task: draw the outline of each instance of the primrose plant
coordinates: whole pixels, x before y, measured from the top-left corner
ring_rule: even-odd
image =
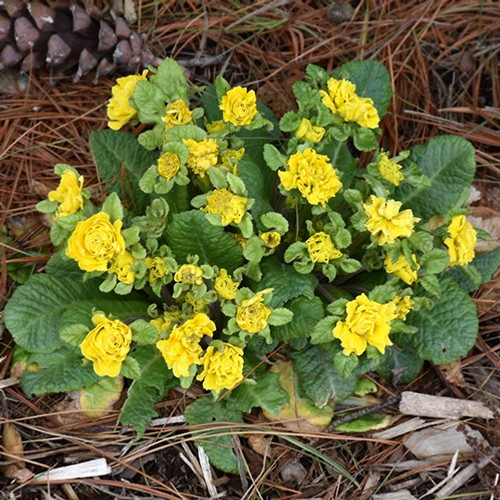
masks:
[[[107,109],[109,128],[92,133],[92,152],[107,196],[102,204],[94,202],[82,176],[69,164],[54,166],[61,183],[37,207],[51,222],[50,236],[55,250],[44,270],[16,289],[5,310],[5,322],[16,344],[12,362],[26,395],[73,391],[88,416],[99,416],[123,400],[118,420],[143,435],[156,412],[154,408],[175,385],[200,395],[183,410],[190,425],[218,421],[242,422],[243,413],[261,408],[268,419],[302,419],[315,428],[329,426],[336,402],[376,389],[363,374],[371,372],[404,384],[417,376],[425,359],[436,364],[453,362],[473,348],[478,328],[476,307],[468,294],[490,278],[499,263],[498,251],[475,255],[476,238],[488,236],[468,223],[466,200],[475,171],[474,149],[464,138],[440,135],[409,151],[391,152],[380,149],[381,123],[393,96],[387,70],[375,61],[349,62],[328,75],[322,68],[310,64],[303,79],[292,86],[298,105],[279,120],[246,87],[232,87],[221,76],[208,88],[189,86],[181,66],[169,58],[158,67],[116,80]],[[239,466],[230,435],[204,434],[203,445],[214,466],[235,473]]]

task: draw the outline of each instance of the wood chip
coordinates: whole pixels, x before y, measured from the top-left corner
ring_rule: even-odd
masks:
[[[219,495],[218,494],[216,487],[213,480],[212,471],[210,466],[209,459],[207,455],[202,446],[198,446],[198,458],[202,472],[205,484],[209,493],[211,497],[215,497]]]
[[[374,433],[372,436],[377,439],[392,439],[398,436],[403,435],[429,425],[435,425],[435,421],[433,422],[429,422],[420,418],[416,417],[407,421],[385,430]]]
[[[414,433],[404,440],[403,445],[419,459],[427,459],[437,457],[451,457],[458,451],[461,456],[469,454],[474,454],[477,450],[468,442],[464,433],[457,429],[458,424],[456,423],[451,425],[447,424],[421,430]],[[468,436],[472,438],[477,442],[489,448],[488,444],[481,434],[466,424],[464,427]]]
[[[111,468],[107,463],[106,459],[100,458],[72,465],[60,467],[35,475],[35,481],[49,481],[78,479],[106,475],[111,473]]]
[[[401,401],[399,407],[400,412],[404,414],[410,415],[439,418],[450,418],[454,419],[458,418],[467,417],[483,418],[488,419],[494,418],[494,413],[481,402],[462,400],[451,398],[417,393],[409,391],[404,391],[401,396]]]
[[[397,492],[396,492],[377,494],[373,495],[373,500],[418,500],[407,490],[401,490]]]

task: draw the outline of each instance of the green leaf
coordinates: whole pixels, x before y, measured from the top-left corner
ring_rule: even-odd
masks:
[[[386,378],[393,381],[394,385],[400,383],[405,384],[410,382],[418,376],[422,368],[424,361],[418,356],[414,347],[408,342],[411,342],[410,337],[403,334],[396,336],[393,340],[395,345],[387,347],[384,355],[380,357],[380,362],[376,369],[377,373]],[[400,338],[402,342],[398,342]]]
[[[424,268],[426,272],[430,273],[435,274],[439,273],[445,270],[449,263],[449,258],[447,250],[438,249],[436,248],[421,256],[421,263]]]
[[[477,254],[472,262],[466,267],[474,267],[480,274],[482,284],[489,282],[500,266],[500,247],[492,251],[479,254]],[[456,281],[463,290],[469,293],[476,290],[480,284],[475,282],[468,274],[466,268],[459,266],[451,267],[447,272],[447,274]]]
[[[319,321],[314,327],[311,333],[311,343],[314,344],[330,343],[334,340],[333,333],[333,329],[339,320],[339,316],[327,316]]]
[[[63,250],[62,250],[53,254],[48,261],[45,267],[46,274],[55,277],[66,277],[75,279],[80,281],[82,277],[82,272],[79,268],[77,262],[67,257]]]
[[[158,339],[158,332],[154,326],[153,326],[147,321],[140,319],[130,324],[130,327],[132,331],[132,339],[139,344],[144,345],[150,344],[154,344]]]
[[[374,60],[368,60],[364,61],[355,61],[346,63],[335,70],[332,76],[337,79],[346,78],[356,85],[356,93],[358,96],[371,98],[381,118],[386,114],[392,97],[392,89],[390,76],[384,65]]]
[[[164,143],[165,135],[164,126],[160,125],[153,128],[154,129],[144,131],[137,137],[138,143],[146,149],[150,151],[160,147]]]
[[[273,185],[275,174],[264,165],[260,165],[244,157],[238,164],[238,174],[245,184],[246,189],[248,193],[248,198],[254,198],[254,203],[250,210],[260,229],[264,229],[260,221],[260,217],[265,214],[274,211],[270,201],[272,195]]]
[[[261,221],[264,226],[268,229],[273,229],[277,230],[281,235],[287,232],[289,227],[289,223],[285,217],[279,213],[275,212],[270,212],[261,216]]]
[[[162,357],[160,351],[153,346],[139,346],[131,354],[137,361],[140,367],[141,372],[141,376],[133,381],[128,391],[126,400],[119,415],[119,422],[124,425],[133,427],[139,436],[143,434],[151,419],[157,416],[157,412],[154,409],[154,405],[162,400],[166,395],[169,389],[178,384],[178,381],[168,369],[166,364]]]
[[[182,99],[188,102],[187,95],[187,83],[183,68],[173,59],[166,57],[157,69],[155,75],[150,78],[150,81],[160,88],[164,98],[168,102],[172,102],[178,99]]]
[[[207,135],[206,131],[199,127],[195,125],[179,125],[172,128],[168,130],[167,137],[168,141],[181,142],[185,139],[192,139],[199,142],[204,140]]]
[[[161,119],[165,114],[165,99],[163,93],[159,87],[148,81],[138,81],[134,89],[133,102],[134,106],[138,109],[138,113],[137,117],[141,123],[161,123]]]
[[[438,277],[434,275],[426,274],[419,279],[418,282],[426,291],[435,296],[439,297],[441,293],[441,288],[440,283]]]
[[[261,264],[261,268],[263,275],[262,279],[256,286],[256,292],[268,288],[273,288],[273,295],[269,305],[273,308],[280,306],[294,298],[302,295],[313,299],[315,289],[318,283],[317,279],[312,275],[303,275],[298,273],[292,266],[280,263],[277,259],[271,258],[264,260]]]
[[[289,398],[286,391],[280,386],[278,374],[268,372],[256,375],[256,381],[244,382],[231,392],[231,395],[227,398],[227,404],[228,408],[242,411],[243,412],[250,412],[254,407],[258,407],[274,413],[278,413],[281,406],[289,402]]]
[[[243,259],[241,247],[223,228],[211,225],[206,219],[203,213],[196,211],[190,211],[173,215],[172,220],[166,231],[167,242],[179,262],[186,262],[188,255],[197,255],[201,258],[199,264],[217,265],[226,269],[231,273],[243,264]]]
[[[433,216],[444,214],[461,202],[464,190],[468,189],[474,177],[475,170],[474,147],[466,140],[456,136],[443,135],[432,138],[426,144],[415,147],[412,151],[408,161],[416,163],[421,169],[423,174],[427,175],[431,182],[429,187],[413,187],[404,182],[397,188],[394,195],[395,199],[402,201],[405,208],[410,208],[416,216],[428,219]]]
[[[292,111],[289,111],[284,114],[279,123],[280,129],[285,132],[294,132],[299,126],[301,119],[298,114]]]
[[[338,373],[344,378],[349,377],[354,371],[357,367],[359,363],[359,359],[357,355],[352,354],[348,356],[344,355],[341,351],[334,355],[334,363]]]
[[[36,208],[38,212],[45,213],[51,213],[55,212],[59,204],[57,201],[51,201],[47,199],[41,201],[36,204]]]
[[[83,388],[88,387],[99,380],[99,376],[94,372],[92,364],[84,361],[80,350],[71,349],[62,347],[57,354],[53,353],[52,362],[50,362],[50,356],[46,367],[37,372],[25,372],[21,380],[21,386],[24,392],[28,395],[38,395],[59,392],[66,392]]]
[[[318,297],[308,298],[301,295],[287,303],[286,306],[293,314],[293,319],[288,324],[281,326],[272,328],[272,337],[280,341],[287,341],[294,338],[308,337],[311,333],[318,321],[322,319],[324,314],[322,302]]]
[[[355,147],[360,151],[372,151],[378,147],[378,143],[375,136],[374,132],[370,129],[363,127],[355,129],[353,137]]]
[[[277,170],[281,167],[286,165],[287,157],[279,151],[276,147],[271,144],[265,144],[263,152],[265,162],[271,170]]]
[[[92,147],[100,178],[109,192],[116,192],[127,209],[136,211],[143,211],[151,200],[139,187],[139,181],[145,169],[149,167],[155,162],[158,155],[155,151],[149,151],[142,147],[132,135],[124,132],[108,130],[92,131],[91,138]]]
[[[148,303],[143,301],[138,294],[130,294],[125,297],[119,297],[113,294],[106,294],[99,291],[97,280],[91,280],[83,283],[71,278],[65,278],[42,274],[32,276],[27,282],[16,290],[6,306],[5,311],[5,323],[17,343],[31,352],[53,352],[62,345],[59,336],[59,329],[65,326],[80,322],[73,319],[75,315],[84,313],[91,317],[93,308],[123,319],[133,316],[146,315]]]
[[[419,357],[437,364],[449,363],[465,356],[474,345],[477,336],[478,328],[477,310],[473,301],[451,278],[441,277],[441,284],[442,292],[439,298],[434,299],[434,308],[430,310],[421,309],[410,313],[406,319],[406,323],[419,329],[416,334],[409,336],[409,340],[416,350]]]
[[[141,374],[141,369],[139,364],[137,360],[132,356],[128,355],[123,362],[121,367],[120,374],[125,377],[131,379],[136,379],[140,378]]]
[[[384,428],[390,425],[393,420],[389,415],[381,415],[372,413],[368,413],[349,422],[334,427],[336,431],[348,432],[350,433],[355,432],[367,432]]]
[[[268,319],[268,323],[273,326],[280,326],[288,324],[292,320],[293,316],[293,312],[285,308],[276,308],[272,310],[271,314]]]
[[[196,444],[203,447],[210,460],[211,464],[222,471],[235,474],[238,473],[238,461],[233,449],[233,441],[231,436],[227,434],[227,429],[220,428],[213,430],[192,431]],[[229,408],[225,400],[219,401],[215,401],[210,397],[201,397],[186,407],[184,414],[189,425],[195,425],[206,424],[214,422],[234,422],[238,423],[242,422],[241,411]]]
[[[78,346],[82,343],[89,332],[93,328],[88,324],[77,323],[77,324],[68,325],[61,330],[60,335],[60,339],[64,342],[70,345],[74,346]],[[90,317],[89,320],[90,323]]]
[[[320,408],[325,406],[332,401],[338,401],[344,399],[351,394],[356,385],[357,377],[345,378],[341,377],[338,373],[333,362],[334,350],[330,348],[331,344],[325,344],[322,346],[310,346],[305,350],[292,353],[292,358],[294,362],[294,370],[296,374],[299,386],[310,399]]]

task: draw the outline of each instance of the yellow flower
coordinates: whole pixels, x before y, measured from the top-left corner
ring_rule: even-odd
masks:
[[[237,175],[237,169],[238,163],[243,157],[245,152],[245,148],[241,148],[237,150],[229,149],[222,153],[221,158],[222,165],[232,171],[233,174]]]
[[[242,300],[241,306],[237,307],[236,322],[240,328],[250,333],[256,333],[264,329],[267,325],[267,321],[272,311],[263,304],[264,299],[263,295],[270,292],[273,289],[266,289],[256,293],[251,299]]]
[[[55,214],[54,219],[74,214],[83,208],[84,201],[82,194],[83,184],[84,180],[83,176],[77,176],[74,171],[68,169],[63,172],[57,189],[49,192],[48,197],[49,201],[55,201],[60,204]]]
[[[415,254],[411,254],[412,259],[417,269],[413,269],[404,254],[400,254],[396,262],[392,262],[391,256],[387,254],[384,261],[384,266],[387,273],[393,274],[409,285],[413,284],[417,279],[417,270],[421,267],[417,262]]]
[[[374,107],[372,99],[357,97],[350,101],[342,108],[340,113],[345,121],[358,123],[361,126],[373,129],[378,127],[379,121],[380,121],[377,109]]]
[[[148,70],[144,70],[142,75],[130,75],[126,77],[118,78],[116,84],[112,89],[112,95],[107,108],[107,114],[110,121],[108,121],[108,127],[114,130],[118,130],[131,120],[137,113],[137,109],[132,106],[129,99],[133,96],[136,86],[139,81],[145,81]]]
[[[188,147],[189,153],[187,165],[193,172],[201,177],[205,176],[211,166],[215,166],[217,164],[218,150],[217,142],[213,139],[205,139],[202,141],[196,141],[192,139],[184,139],[183,143]]]
[[[210,123],[206,123],[205,126],[208,133],[211,134],[222,131],[225,127],[225,124],[223,120],[218,120]]]
[[[347,315],[345,321],[339,321],[333,329],[333,337],[340,339],[343,349],[343,353],[347,356],[353,353],[359,356],[365,351],[368,345],[372,345],[380,352],[384,354],[386,346],[392,345],[389,335],[391,327],[390,322],[396,318],[396,305],[393,301],[386,304],[382,304],[371,300],[363,293],[355,298],[354,300],[347,303],[346,307]]]
[[[225,226],[233,222],[237,224],[240,223],[246,212],[247,198],[233,194],[225,188],[220,189],[215,189],[207,198],[207,206],[201,209],[201,210],[207,213],[220,215],[222,219],[222,225]]]
[[[294,134],[296,137],[305,139],[313,143],[317,143],[322,139],[325,133],[325,129],[319,126],[315,126],[306,118],[302,118],[300,123]]]
[[[287,164],[290,170],[277,172],[282,184],[286,190],[297,188],[305,199],[312,205],[316,205],[320,204],[324,206],[328,200],[334,196],[341,189],[342,185],[331,163],[328,162],[328,157],[324,155],[319,154],[311,148],[307,148],[302,152],[298,152],[289,157]]]
[[[395,313],[396,315],[396,319],[403,321],[405,320],[408,313],[413,309],[414,305],[414,301],[408,296],[401,297],[397,295],[392,301],[396,307]]]
[[[245,88],[238,86],[228,91],[223,97],[220,104],[220,108],[223,113],[223,119],[225,122],[229,122],[236,126],[242,126],[249,125],[257,114],[256,97],[254,90],[249,91]]]
[[[335,114],[337,114],[346,121],[355,122],[364,127],[372,128],[376,128],[380,120],[376,108],[374,107],[372,99],[359,97],[355,92],[356,88],[354,84],[347,80],[338,80],[331,78],[327,83],[328,92],[320,91],[323,104],[329,108]]]
[[[192,114],[188,106],[181,98],[175,101],[170,103],[166,106],[166,116],[162,118],[162,121],[166,123],[165,128],[166,132],[170,129],[175,126],[182,125],[190,123],[192,118]]]
[[[340,258],[343,254],[337,249],[336,249],[330,237],[327,233],[321,231],[316,233],[306,240],[306,242],[309,258],[316,263],[327,263],[331,260]]]
[[[202,349],[199,343],[203,336],[207,336],[212,337],[216,327],[214,322],[204,313],[199,313],[193,318],[183,323],[182,325],[174,327],[168,339],[164,340],[159,340],[156,344],[169,368],[173,371],[174,376],[178,377],[185,377],[189,376],[189,370],[192,364],[201,364],[200,357]]]
[[[124,253],[116,256],[111,263],[111,267],[109,268],[108,273],[116,274],[118,280],[125,284],[133,284],[135,277],[135,272],[130,270],[131,266],[137,261],[130,252],[126,251]]]
[[[320,90],[319,92],[322,98],[323,104],[329,108],[334,114],[340,114],[340,110],[350,101],[354,98],[357,97],[355,91],[356,88],[354,84],[345,79],[341,80],[337,80],[333,78],[330,78],[327,83],[328,92]]]
[[[106,271],[109,263],[117,256],[125,253],[125,242],[121,233],[122,221],[118,220],[111,224],[109,215],[104,212],[100,212],[86,220],[78,222],[74,231],[69,239],[66,251],[66,255],[73,260],[77,261],[80,269],[86,271]]]
[[[182,311],[175,307],[174,307],[166,311],[165,311],[163,315],[151,320],[150,323],[157,329],[159,333],[167,332],[174,324],[178,322],[182,315]]]
[[[214,285],[215,290],[219,298],[229,300],[234,300],[239,286],[239,283],[232,280],[226,269],[222,268],[219,272],[219,274],[215,280]]]
[[[146,257],[145,262],[146,266],[149,271],[148,276],[148,280],[151,285],[171,272],[166,265],[162,257],[156,256],[158,257]]]
[[[93,362],[93,367],[96,374],[100,376],[106,376],[115,377],[119,375],[122,363],[126,357],[129,351],[132,338],[132,331],[126,324],[118,320],[110,320],[101,314],[95,314],[92,319],[95,326],[88,334],[80,346],[83,356]]]
[[[201,285],[203,282],[203,270],[199,267],[195,265],[191,264],[183,264],[174,275],[174,280],[177,282],[181,282],[186,284],[195,285]]]
[[[367,202],[363,206],[368,219],[365,223],[365,226],[376,239],[379,245],[387,243],[394,243],[398,237],[409,237],[413,232],[414,224],[421,219],[414,217],[412,212],[409,208],[399,213],[402,203],[394,200],[389,200],[371,195]]]
[[[380,156],[381,157],[377,167],[378,170],[384,179],[389,182],[395,186],[399,186],[400,182],[404,180],[404,176],[401,171],[402,167],[395,162],[391,161],[386,153],[381,153]]]
[[[224,389],[231,389],[243,379],[243,350],[238,347],[225,342],[223,351],[219,351],[213,346],[209,346],[202,360],[204,370],[197,376],[197,380],[203,380],[203,387],[207,390],[212,390],[218,393]]]
[[[477,242],[477,232],[464,215],[458,215],[453,217],[448,229],[448,233],[449,237],[445,239],[444,243],[448,247],[448,251],[450,260],[450,266],[467,266],[474,258],[475,254],[474,249]]]
[[[281,235],[276,231],[269,231],[261,234],[260,237],[265,246],[272,249],[276,247],[280,244],[281,240]]]
[[[172,152],[165,152],[158,158],[157,163],[158,174],[163,177],[169,180],[173,178],[178,172],[181,164],[180,159],[178,155]]]
[[[207,301],[203,298],[196,298],[192,292],[186,292],[184,296],[184,302],[190,305],[193,313],[195,314],[208,312],[208,305]]]

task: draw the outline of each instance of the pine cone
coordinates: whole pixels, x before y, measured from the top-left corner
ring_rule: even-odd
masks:
[[[54,1],[0,0],[0,71],[6,68],[18,69],[23,73],[44,66],[48,68],[52,79],[60,76],[74,74],[73,81],[78,82],[81,77],[93,71],[95,72],[94,84],[101,75],[108,75],[115,72],[129,73],[138,72],[140,68],[158,62],[148,49],[144,47],[142,37],[131,29],[123,18],[111,11],[111,19],[105,20],[99,12],[85,8],[76,2],[72,2],[69,6]]]

